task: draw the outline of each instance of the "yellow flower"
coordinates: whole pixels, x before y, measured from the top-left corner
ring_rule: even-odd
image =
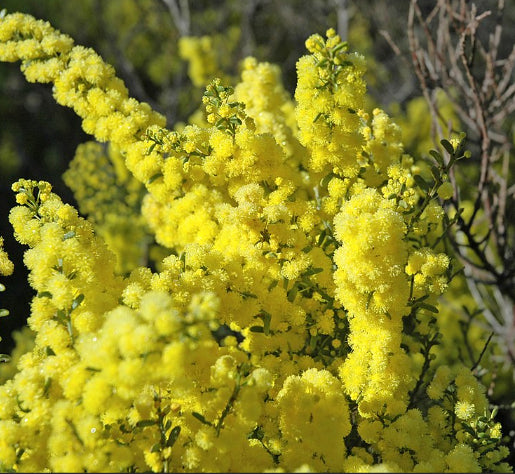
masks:
[[[10,260],[6,252],[4,251],[3,246],[3,239],[4,238],[0,237],[0,274],[6,276],[11,275],[14,269],[14,265]]]
[[[471,473],[476,472],[478,473],[482,471],[481,467],[478,462],[475,454],[470,446],[462,444],[457,444],[454,448],[445,458],[445,461],[447,465],[447,472],[467,472]]]
[[[473,403],[471,403],[464,401],[458,401],[455,406],[455,412],[457,417],[462,420],[469,420],[475,413],[475,407]]]

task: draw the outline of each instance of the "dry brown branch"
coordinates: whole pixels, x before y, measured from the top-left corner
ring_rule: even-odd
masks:
[[[169,10],[173,21],[181,37],[182,36],[188,36],[190,33],[190,12],[188,0],[179,0],[179,4],[176,0],[163,0],[163,1]]]
[[[503,17],[506,2],[499,0],[480,11],[475,3],[462,0],[436,0],[429,14],[424,16],[418,0],[411,0],[408,18],[408,39],[413,68],[432,117],[433,138],[436,146],[442,138],[448,137],[442,129],[442,116],[435,98],[437,90],[443,90],[456,111],[474,152],[473,162],[478,164],[475,181],[467,180],[467,189],[461,189],[465,176],[451,175],[451,181],[455,187],[455,195],[452,204],[458,211],[464,198],[473,202],[473,210],[467,218],[460,217],[454,232],[449,233],[452,246],[465,267],[469,287],[479,306],[486,306],[485,296],[498,291],[510,311],[502,310],[505,317],[497,318],[502,324],[492,324],[493,331],[505,341],[507,355],[513,359],[512,338],[508,336],[514,327],[515,289],[515,224],[513,216],[515,185],[509,182],[514,167],[515,151],[506,123],[515,110],[515,46],[504,59],[500,51],[504,40]],[[499,304],[489,310],[494,316],[499,316]],[[459,175],[461,169],[454,171]]]

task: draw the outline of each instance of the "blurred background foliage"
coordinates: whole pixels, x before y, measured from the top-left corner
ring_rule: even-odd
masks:
[[[481,139],[471,126],[461,120],[442,83],[433,83],[434,99],[439,116],[432,115],[413,65],[413,56],[407,31],[410,1],[394,2],[383,0],[185,0],[84,0],[78,2],[59,0],[3,0],[2,5],[8,12],[20,11],[48,21],[80,44],[93,48],[108,62],[112,64],[135,98],[146,102],[167,117],[168,128],[199,119],[199,108],[205,84],[216,75],[233,84],[238,80],[240,61],[248,56],[280,65],[286,89],[293,95],[296,83],[296,60],[306,52],[304,43],[308,36],[334,27],[351,48],[367,56],[370,109],[378,105],[393,116],[402,129],[406,151],[418,159],[427,157],[430,149],[439,145],[438,130],[448,132],[466,131],[472,156],[456,179],[463,189],[463,198],[475,191],[466,189],[477,175]],[[117,230],[146,243],[147,248],[130,255],[118,267],[125,274],[133,265],[151,263],[152,252],[159,253],[140,221],[131,226],[131,219],[138,214],[138,200],[132,196],[129,203],[117,204],[107,219],[94,213],[99,198],[105,203],[106,183],[129,183],[127,176],[121,178],[115,150],[87,143],[91,138],[82,132],[79,120],[72,111],[56,105],[49,86],[26,83],[17,64],[0,64],[0,233],[5,239],[5,247],[15,265],[15,274],[2,280],[7,289],[1,296],[1,307],[10,309],[11,315],[2,319],[0,353],[10,353],[14,343],[11,332],[24,324],[29,312],[32,295],[23,263],[23,248],[14,241],[8,218],[9,209],[15,204],[10,185],[19,177],[48,180],[64,201],[75,205],[97,225],[99,233],[116,246],[121,237],[111,235]],[[515,433],[513,363],[513,334],[499,334],[515,330],[515,302],[508,297],[508,313],[514,316],[495,329],[484,313],[497,311],[486,301],[478,301],[465,277],[458,276],[441,305],[440,323],[446,335],[455,341],[455,353],[438,353],[437,357],[451,363],[459,358],[475,369],[487,387],[492,401],[500,406],[500,415],[506,434],[511,436],[512,466],[514,462],[513,440]],[[488,43],[488,34],[501,19],[504,27],[499,45],[499,58],[515,61],[512,50],[515,40],[515,2],[508,0],[499,19],[495,14],[485,18],[477,32],[478,37]],[[102,163],[105,179],[89,180],[103,183],[104,189],[78,196],[73,181],[83,175],[88,183],[88,163]],[[500,129],[511,142],[507,152],[510,158],[505,178],[512,189],[515,169],[513,106],[503,118]],[[497,0],[477,0],[477,12],[496,11],[505,2]],[[424,19],[434,13],[438,0],[419,0],[417,6]],[[79,144],[84,144],[78,153],[83,161],[71,164]],[[481,294],[493,294],[498,290],[494,285]],[[492,331],[495,337],[485,350],[485,345]],[[457,8],[472,3],[456,0]],[[515,248],[513,232],[510,236],[511,249]],[[511,69],[510,84],[515,88]],[[480,60],[477,72],[481,76]]]

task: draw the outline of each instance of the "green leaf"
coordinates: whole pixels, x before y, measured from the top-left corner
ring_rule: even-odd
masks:
[[[67,329],[71,339],[73,343],[73,329],[71,319],[68,319],[66,323]]]
[[[371,302],[374,295],[374,291],[372,291],[368,294],[367,298],[366,307],[366,309],[369,309],[370,302]]]
[[[229,122],[236,125],[241,125],[242,123],[241,119],[239,118],[235,115],[234,115],[229,118]]]
[[[65,322],[67,318],[67,316],[64,310],[60,309],[58,309],[56,313],[56,318],[61,322]]]
[[[441,183],[442,180],[441,175],[439,168],[433,165],[431,165],[431,172],[434,178],[437,183]]]
[[[166,444],[168,447],[172,447],[175,443],[181,431],[181,427],[180,426],[176,426],[171,431],[167,441]]]
[[[298,288],[295,284],[287,293],[287,298],[289,302],[293,302],[298,292]]]
[[[450,155],[454,155],[455,151],[452,145],[448,140],[444,139],[443,138],[440,142],[445,149]]]
[[[313,119],[313,123],[316,123],[318,120],[323,114],[322,112],[319,112],[316,116],[314,120]]]
[[[252,298],[253,298],[257,299],[257,295],[254,294],[249,292],[240,292],[240,296],[241,295],[243,299]]]
[[[348,43],[345,41],[338,44],[338,45],[333,48],[332,52],[335,53],[336,53],[342,50],[342,49],[346,49],[348,47]]]
[[[76,234],[74,230],[68,232],[63,236],[63,240],[67,240],[71,238],[75,237]]]
[[[49,356],[54,356],[56,355],[52,348],[50,346],[46,346],[45,351],[46,355]]]
[[[213,425],[205,419],[203,415],[197,412],[192,412],[192,415],[198,420],[202,423],[207,425],[209,426]]]
[[[264,333],[264,328],[261,326],[252,326],[248,329],[252,332],[257,333]]]
[[[150,452],[153,453],[160,452],[161,448],[159,443],[154,443],[156,444],[152,445]]]
[[[5,317],[9,315],[9,310],[5,309],[0,309],[0,317]]]
[[[81,303],[84,299],[84,294],[80,294],[73,300],[72,305],[72,310],[75,310]]]
[[[430,187],[430,185],[419,175],[415,175],[413,176],[416,183],[423,191],[429,191]]]
[[[426,294],[426,295],[423,296],[419,298],[408,303],[408,305],[413,306],[417,306],[423,301],[425,300],[430,296]]]
[[[270,332],[270,328],[271,316],[269,313],[265,312],[263,312],[263,320],[264,324],[263,331],[264,329],[264,334],[268,336]]]
[[[305,271],[304,275],[310,276],[316,274],[323,272],[323,268],[314,267],[310,267]]]
[[[327,230],[325,229],[324,228],[320,234],[319,234],[318,238],[317,245],[320,246],[327,234]]]
[[[430,150],[429,153],[437,162],[439,164],[443,166],[444,164],[444,160],[442,156],[438,151],[434,150]]]
[[[163,174],[159,172],[155,174],[148,179],[147,184],[150,184],[159,178],[163,176]]]
[[[43,394],[44,394],[45,398],[48,394],[52,383],[52,379],[51,377],[47,377],[45,381]]]
[[[136,423],[136,427],[141,428],[157,425],[157,421],[155,420],[146,419],[148,420],[141,420]]]
[[[41,297],[39,298],[45,297],[52,298],[53,295],[48,291],[44,291],[42,292],[38,292],[37,297]]]
[[[101,372],[101,369],[95,368],[96,367],[87,366],[85,369],[92,372]]]
[[[417,306],[418,307],[422,308],[434,313],[438,313],[440,311],[435,306],[420,302]]]
[[[321,179],[320,184],[321,187],[326,188],[331,180],[334,176],[334,174],[333,173],[329,173]]]

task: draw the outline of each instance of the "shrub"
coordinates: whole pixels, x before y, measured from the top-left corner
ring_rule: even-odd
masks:
[[[446,153],[434,151],[431,177],[422,177],[415,160],[404,152],[399,128],[381,109],[366,112],[365,60],[329,29],[325,38],[313,34],[306,43],[309,54],[299,59],[295,103],[283,89],[277,67],[248,58],[243,65],[241,80],[234,88],[213,79],[203,95],[206,120],[174,130],[166,128],[163,116],[130,97],[124,84],[93,50],[74,45],[71,39],[31,16],[14,13],[0,19],[0,60],[19,62],[28,81],[51,83],[56,101],[71,108],[82,118],[83,130],[111,146],[107,151],[96,143],[82,147],[65,178],[92,219],[87,221],[54,193],[49,182],[21,179],[13,185],[17,203],[9,215],[17,240],[28,247],[24,256],[34,294],[28,325],[35,335],[33,347],[27,330],[18,339],[28,352],[15,355],[17,365],[0,387],[0,466],[7,471],[59,471],[359,471],[472,472],[509,470],[499,424],[471,367],[437,360],[433,348],[449,344],[439,326],[439,299],[457,270],[441,239],[455,222],[446,215],[441,202],[450,197],[448,173],[467,154],[463,134],[441,141]],[[155,239],[154,266],[139,266],[137,262],[147,235]],[[1,272],[13,271],[5,253],[0,254]],[[120,226],[128,237],[122,241],[111,238]]]

